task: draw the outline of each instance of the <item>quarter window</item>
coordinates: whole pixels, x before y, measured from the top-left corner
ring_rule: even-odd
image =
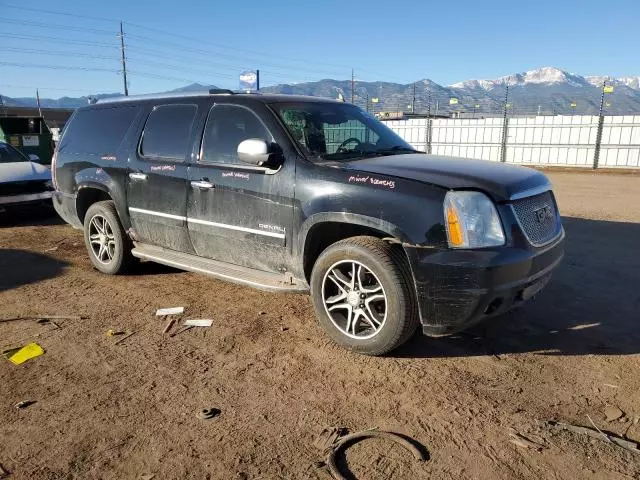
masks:
[[[210,111],[203,138],[202,151],[202,161],[207,162],[236,164],[240,163],[237,154],[237,147],[242,141],[252,138],[259,138],[268,142],[272,142],[272,137],[266,128],[254,113],[245,108],[232,105],[215,105]]]
[[[197,110],[196,105],[163,105],[154,108],[150,114],[145,125],[140,146],[140,154],[145,157],[184,161],[192,142],[192,130]]]
[[[58,150],[70,154],[93,155],[101,156],[107,154],[115,155],[119,148],[126,134],[139,111],[139,107],[133,106],[123,106],[119,107],[109,107],[80,109],[73,116],[69,125],[65,127],[65,131]]]

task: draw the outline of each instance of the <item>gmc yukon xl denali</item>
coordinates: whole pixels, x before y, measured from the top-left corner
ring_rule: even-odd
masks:
[[[449,335],[485,318],[501,314],[533,297],[544,287],[563,256],[564,232],[550,182],[541,172],[521,167],[484,161],[434,156],[418,152],[379,121],[351,104],[317,98],[214,92],[176,96],[134,97],[105,101],[76,110],[67,127],[54,157],[55,208],[65,221],[83,230],[89,257],[96,269],[108,274],[122,274],[139,258],[267,290],[286,292],[310,292],[319,322],[336,343],[362,354],[381,355],[403,344],[420,324],[424,335]]]

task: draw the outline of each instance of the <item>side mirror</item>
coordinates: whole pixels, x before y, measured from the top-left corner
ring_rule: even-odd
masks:
[[[30,161],[39,163],[40,161],[40,157],[38,155],[34,154],[29,154],[28,157]]]
[[[257,166],[265,166],[268,164],[272,163],[273,157],[277,157],[269,143],[262,139],[258,138],[252,138],[242,141],[237,148],[237,153],[239,160],[245,163]]]

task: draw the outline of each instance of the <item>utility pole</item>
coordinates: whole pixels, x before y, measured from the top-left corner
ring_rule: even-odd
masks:
[[[430,155],[432,150],[431,147],[432,128],[431,109],[431,105],[432,97],[431,90],[428,91],[427,110],[426,135],[425,141],[426,145],[425,152]]]
[[[260,89],[260,71],[258,68],[256,71],[256,91],[259,91]]]
[[[509,89],[509,85],[507,82],[505,92],[505,97],[503,111],[503,126],[501,148],[501,154],[500,161],[505,164],[506,161],[506,153],[507,133],[508,125],[507,110]]]
[[[355,85],[355,81],[354,70],[352,67],[351,84],[351,103],[354,104],[354,99]]]
[[[124,39],[123,24],[124,23],[120,22],[120,31],[121,57],[122,68],[124,87],[124,96],[128,96],[127,74],[126,69],[126,63],[125,48]]]
[[[41,103],[40,102],[39,91],[40,90],[36,89],[36,95],[38,110],[39,112],[39,116],[42,117]]]
[[[416,84],[414,81],[413,85],[413,89],[412,104],[412,114],[413,114],[417,113],[415,111],[416,93]]]
[[[597,127],[596,142],[594,154],[593,168],[597,169],[599,165],[599,159],[601,147],[604,119],[603,113],[604,107],[605,90],[606,86],[606,79],[603,83],[599,111],[598,125]]]

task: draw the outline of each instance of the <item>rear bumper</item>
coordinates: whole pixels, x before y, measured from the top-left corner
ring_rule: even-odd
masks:
[[[52,198],[54,208],[60,217],[67,223],[77,228],[82,228],[82,225],[78,218],[76,207],[76,196],[55,191]]]
[[[522,304],[539,292],[548,282],[554,269],[558,266],[564,255],[564,230],[558,239],[543,248],[528,250],[506,247],[494,250],[459,251],[453,250],[418,253],[412,265],[423,333],[430,336],[448,335],[464,329],[484,319],[501,314]]]
[[[38,202],[49,201],[52,197],[53,192],[49,191],[43,191],[45,192],[32,193],[15,195],[5,196],[0,197],[0,208],[5,207],[26,204]]]

